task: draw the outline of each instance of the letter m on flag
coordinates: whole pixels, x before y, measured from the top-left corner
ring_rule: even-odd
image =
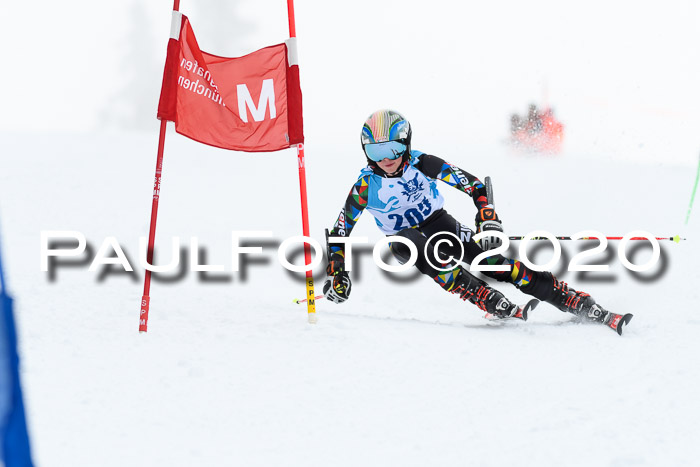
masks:
[[[259,122],[264,120],[266,113],[269,107],[269,118],[273,120],[276,116],[274,81],[271,79],[265,79],[262,83],[262,88],[260,94],[260,98],[257,105],[254,104],[248,88],[245,84],[241,84],[237,85],[238,103],[238,110],[240,118],[247,123],[248,121],[248,109],[250,109],[254,121]]]

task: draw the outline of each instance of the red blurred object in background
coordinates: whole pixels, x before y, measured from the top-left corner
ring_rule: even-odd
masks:
[[[514,113],[511,118],[511,142],[515,147],[529,151],[541,153],[556,154],[561,151],[564,134],[564,125],[554,117],[552,109],[548,108],[541,112],[537,109],[536,105],[532,104],[529,107],[527,116],[523,118]]]

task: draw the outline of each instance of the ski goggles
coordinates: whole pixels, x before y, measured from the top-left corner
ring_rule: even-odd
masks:
[[[403,143],[399,141],[388,141],[388,142],[365,144],[364,150],[368,158],[376,162],[386,159],[393,160],[403,156],[407,150],[407,146]]]

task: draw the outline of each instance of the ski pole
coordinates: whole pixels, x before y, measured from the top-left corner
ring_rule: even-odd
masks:
[[[305,298],[303,299],[293,299],[293,303],[300,304],[305,302],[309,299]],[[314,297],[314,300],[316,300],[324,298],[324,295],[319,295]]]
[[[682,240],[686,240],[686,238],[683,238],[678,235],[668,237],[652,237],[656,240],[669,240],[678,243]],[[602,238],[609,240],[621,240],[625,237],[619,236],[607,236]],[[553,238],[555,238],[558,240],[574,240],[572,237],[568,236],[557,236]],[[526,238],[525,236],[509,236],[508,239],[511,240],[522,240]],[[600,238],[596,237],[581,237],[575,239],[576,240],[596,240]],[[629,240],[633,240],[637,241],[642,240],[649,240],[645,237],[630,237]],[[531,237],[530,240],[548,240],[548,237]]]
[[[491,181],[490,176],[486,176],[485,179],[485,184],[487,196],[487,203],[494,207],[495,209],[495,205],[493,197],[493,190]]]

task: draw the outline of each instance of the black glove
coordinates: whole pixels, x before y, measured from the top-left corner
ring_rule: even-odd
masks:
[[[503,232],[502,224],[495,212],[496,211],[492,208],[485,207],[485,208],[480,209],[476,216],[476,220],[475,221],[477,229],[477,233],[484,231],[496,231]],[[502,245],[502,240],[496,236],[489,236],[481,238],[480,242],[481,248],[485,251],[496,248]]]
[[[344,271],[338,271],[335,275],[328,277],[323,287],[323,292],[326,299],[338,304],[345,302],[349,297],[351,290],[351,281],[348,273]]]

